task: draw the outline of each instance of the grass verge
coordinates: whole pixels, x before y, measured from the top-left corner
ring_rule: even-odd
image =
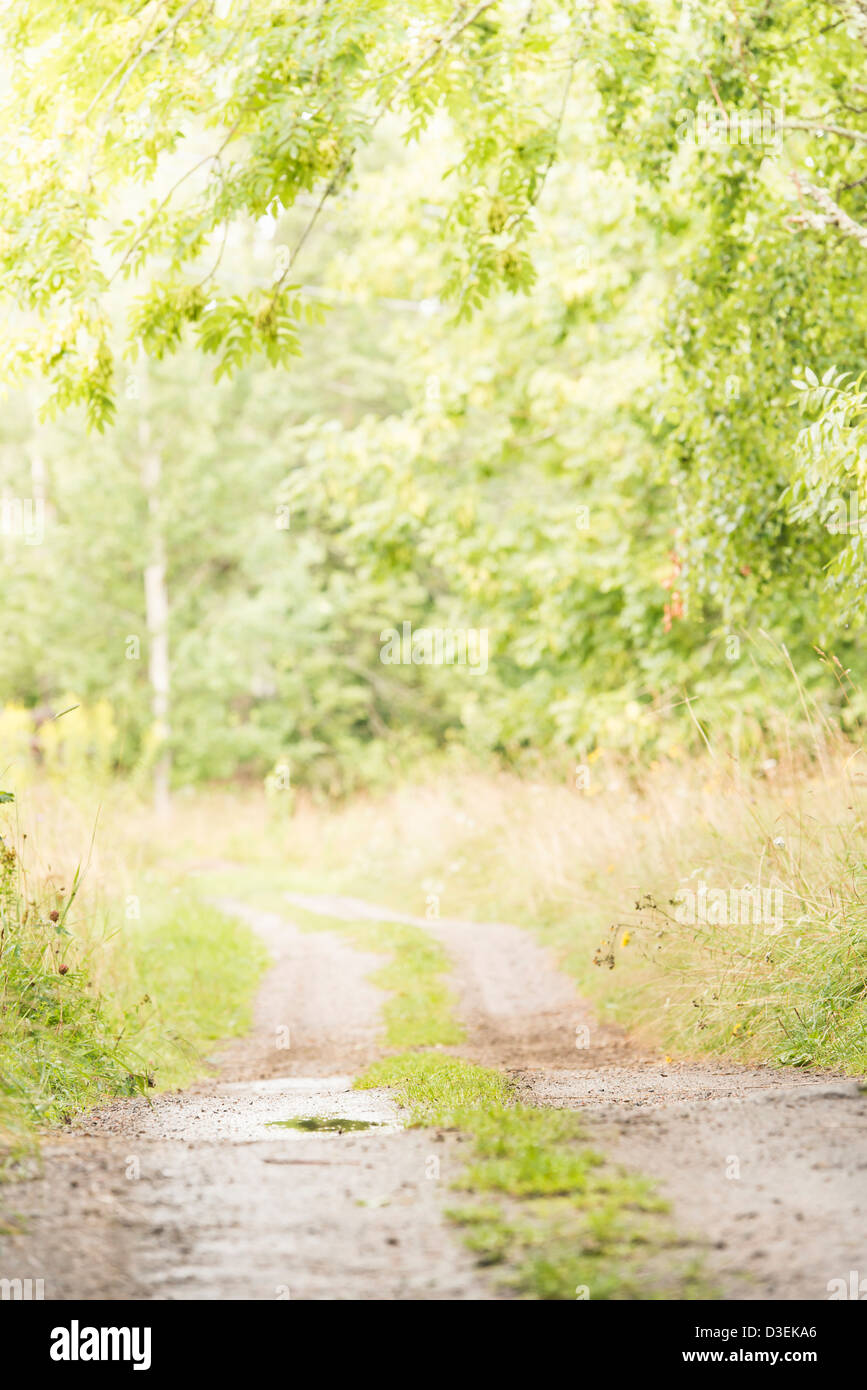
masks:
[[[247,1030],[254,989],[267,960],[262,946],[247,928],[195,900],[183,900],[168,888],[152,885],[145,909],[121,928],[81,887],[81,875],[74,874],[69,887],[49,882],[32,885],[11,846],[0,838],[0,1158],[5,1165],[35,1150],[39,1130],[111,1097],[145,1094],[152,1088],[182,1085],[203,1069],[203,1050],[217,1039]]]
[[[581,789],[508,777],[464,777],[405,788],[375,801],[366,798],[329,812],[300,807],[283,858],[295,888],[350,894],[419,917],[433,896],[442,916],[511,921],[529,928],[550,946],[604,1021],[620,1023],[666,1054],[685,1056],[709,1053],[740,1061],[834,1069],[856,1075],[867,1074],[867,870],[862,842],[867,816],[867,781],[860,749],[820,746],[813,763],[768,760],[750,768],[713,761],[670,764],[640,774],[617,764],[593,763]]]

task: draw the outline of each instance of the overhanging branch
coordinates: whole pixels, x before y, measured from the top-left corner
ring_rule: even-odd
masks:
[[[806,226],[818,231],[823,231],[832,226],[836,227],[847,236],[857,241],[867,251],[867,228],[856,222],[838,205],[827,190],[817,185],[805,182],[794,172],[792,177],[800,194],[812,200],[822,210],[817,213],[803,206],[800,211],[789,219],[792,224]]]

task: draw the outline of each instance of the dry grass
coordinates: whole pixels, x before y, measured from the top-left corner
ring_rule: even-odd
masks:
[[[867,762],[861,750],[824,734],[808,752],[785,750],[747,766],[733,758],[671,761],[643,771],[604,756],[590,763],[589,785],[471,772],[461,765],[379,796],[360,795],[339,806],[324,806],[302,795],[268,797],[256,787],[220,788],[177,796],[170,822],[163,825],[120,787],[107,791],[90,874],[135,892],[169,874],[207,891],[209,877],[246,865],[247,881],[356,894],[420,917],[435,901],[441,916],[514,921],[537,930],[606,1018],[620,1021],[670,1053],[712,1052],[863,1071],[867,1068],[867,878],[863,848],[867,808]],[[750,887],[779,894],[771,920],[682,921],[672,899],[701,883],[729,895]],[[70,808],[57,826],[46,809],[42,823],[63,847],[77,815],[76,852],[90,839],[89,818]]]
[[[768,760],[748,772],[738,764],[705,760],[655,766],[639,780],[617,762],[596,762],[587,790],[506,776],[444,775],[379,798],[361,797],[330,811],[302,801],[285,822],[272,809],[257,850],[261,864],[282,865],[294,886],[355,893],[419,916],[436,900],[440,915],[518,921],[539,931],[607,1017],[624,1022],[667,1050],[716,1052],[864,1071],[867,1063],[864,1009],[867,974],[867,882],[862,844],[867,805],[867,764],[860,749],[828,742],[812,755]],[[691,924],[671,899],[702,884],[727,896],[720,922],[711,907]],[[228,850],[236,825],[225,840],[210,824],[209,846]],[[731,897],[749,888],[773,895],[764,899]],[[248,803],[242,818],[259,814]]]

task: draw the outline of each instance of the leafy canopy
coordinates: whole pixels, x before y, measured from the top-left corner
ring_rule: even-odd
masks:
[[[0,143],[4,224],[0,255],[4,286],[19,306],[3,345],[7,372],[36,367],[46,387],[48,409],[81,403],[99,428],[112,418],[118,345],[133,357],[142,348],[157,359],[175,350],[188,328],[200,349],[216,358],[217,376],[233,371],[255,351],[280,364],[297,354],[300,324],[311,307],[296,279],[296,259],[328,201],[352,179],[357,159],[385,124],[412,141],[440,118],[457,133],[457,158],[448,178],[446,289],[460,315],[481,303],[497,285],[522,290],[533,281],[526,245],[533,209],[554,156],[563,103],[545,106],[539,82],[558,72],[564,93],[574,67],[579,6],[543,0],[527,3],[377,0],[150,0],[144,4],[64,2],[5,6],[0,24],[8,54]],[[233,227],[241,220],[279,215],[297,208],[294,242],[267,282],[241,286],[225,253]]]

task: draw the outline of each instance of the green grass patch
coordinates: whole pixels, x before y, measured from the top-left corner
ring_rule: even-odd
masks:
[[[54,890],[39,897],[24,888],[15,853],[4,844],[0,864],[0,1156],[14,1159],[34,1149],[38,1129],[64,1120],[80,1110],[113,1097],[146,1094],[154,1087],[182,1085],[204,1069],[203,1050],[216,1040],[248,1029],[254,991],[268,957],[251,930],[203,903],[155,889],[144,917],[115,930],[110,916],[98,924],[96,906],[73,891],[61,899]]]
[[[445,982],[445,975],[450,971],[450,961],[442,947],[420,928],[385,922],[381,923],[344,923],[354,945],[363,950],[391,953],[391,961],[370,976],[372,983],[389,992],[390,997],[383,1007],[386,1041],[389,1046],[408,1048],[416,1046],[455,1045],[465,1041],[465,1031],[454,1015],[455,995]],[[333,919],[322,919],[334,927]]]
[[[370,981],[389,994],[382,1008],[386,1044],[398,1048],[459,1044],[465,1040],[465,1031],[454,1016],[456,997],[444,980],[451,967],[446,951],[421,928],[389,922],[351,921],[321,915],[284,903],[282,909],[290,920],[306,930],[328,930],[341,933],[360,951],[390,955],[390,961],[370,974]]]
[[[484,1192],[498,1191],[517,1196],[535,1196],[581,1194],[593,1185],[604,1159],[592,1149],[576,1147],[585,1136],[578,1115],[570,1110],[552,1110],[516,1105],[512,1107],[470,1114],[463,1117],[462,1125],[473,1137],[477,1160],[467,1168],[462,1184],[470,1190]]]
[[[465,1040],[465,1031],[455,1016],[456,996],[446,981],[452,965],[445,950],[423,928],[386,921],[350,921],[309,911],[286,901],[283,893],[296,881],[278,873],[263,881],[261,872],[251,875],[232,873],[220,876],[218,891],[239,897],[265,910],[277,912],[305,931],[327,930],[338,933],[360,951],[389,956],[389,961],[370,974],[370,981],[388,993],[382,1012],[387,1046],[398,1048],[457,1045]]]
[[[250,1029],[255,992],[270,959],[258,936],[243,922],[198,899],[167,893],[157,894],[153,906],[129,935],[127,962],[119,996],[126,1002],[125,1018],[132,1023],[130,1045],[161,1088],[182,1086],[202,1072],[204,1054],[217,1041],[244,1034]]]
[[[384,1059],[370,1067],[354,1084],[357,1089],[387,1087],[394,1090],[399,1104],[410,1111],[412,1125],[456,1125],[458,1116],[481,1111],[483,1107],[504,1107],[512,1099],[513,1087],[506,1077],[495,1071],[446,1055],[429,1052],[411,1052]]]
[[[480,1265],[499,1267],[502,1280],[521,1295],[535,1299],[705,1298],[711,1296],[693,1249],[680,1240],[665,1218],[667,1206],[647,1179],[621,1172],[588,1145],[580,1116],[574,1111],[530,1107],[516,1102],[513,1084],[502,1074],[455,1057],[418,1051],[388,1058],[372,1066],[355,1082],[357,1088],[389,1087],[410,1114],[410,1124],[453,1130],[470,1149],[468,1161],[453,1185],[472,1199],[447,1211]]]

